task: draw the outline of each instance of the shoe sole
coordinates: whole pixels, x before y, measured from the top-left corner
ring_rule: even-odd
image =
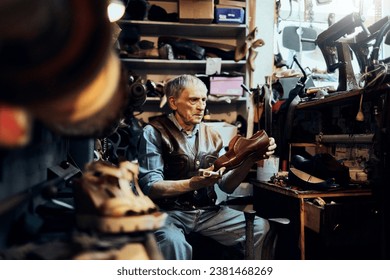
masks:
[[[245,162],[248,160],[255,158],[259,158],[255,161],[260,161],[260,160],[268,158],[269,157],[265,155],[265,153],[268,149],[269,146],[266,146],[265,148],[260,151],[255,151],[247,155],[245,159],[237,164],[236,165],[228,166],[226,167],[225,172],[229,171],[230,170],[235,169],[239,167]],[[262,154],[265,157],[260,158]],[[223,166],[219,167],[219,168],[217,167],[216,169],[223,167]]]
[[[145,231],[155,230],[163,226],[168,215],[165,213],[159,212],[149,214],[136,216],[114,217],[107,217],[92,215],[84,215],[80,214],[76,216],[76,222],[79,229],[86,230],[95,230],[100,232],[109,233],[125,233]]]

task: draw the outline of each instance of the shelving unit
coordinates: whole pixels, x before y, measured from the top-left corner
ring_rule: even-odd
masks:
[[[352,107],[348,111],[357,114],[360,99],[363,93],[363,105],[368,102],[370,105],[382,96],[390,93],[390,88],[388,84],[384,84],[375,88],[365,89],[359,89],[348,91],[336,92],[322,99],[303,101],[296,106],[295,115],[306,112],[315,112],[319,114],[323,120],[332,115],[333,110],[338,110],[338,113],[341,114],[341,108]],[[349,131],[329,133],[323,132],[324,136],[321,137],[323,127],[320,127],[318,133],[312,143],[315,145],[332,145],[343,144],[368,145],[372,144],[374,131],[363,131],[352,133],[347,132]],[[361,122],[353,122],[345,123],[344,128],[348,130],[355,125],[366,125],[367,127],[371,126],[371,130],[375,122],[373,118],[375,113],[368,114],[366,111],[366,115],[365,120]],[[300,147],[302,143],[293,140],[292,136],[289,145],[289,153],[291,156],[291,147]],[[325,113],[327,117],[323,117]]]
[[[140,20],[122,20],[117,23],[123,29],[137,27],[140,37],[156,43],[159,36],[165,36],[176,37],[184,39],[215,43],[226,46],[232,50],[238,45],[243,43],[247,32],[247,28],[245,24],[205,24],[189,23],[167,22]],[[163,78],[184,73],[193,74],[204,74],[206,69],[206,59],[202,60],[184,60],[148,59],[122,58],[122,61],[127,68],[142,76],[158,78],[159,76]],[[246,61],[244,60],[237,62],[233,60],[221,60],[221,72],[236,72],[243,73],[246,77],[248,74],[246,68]]]
[[[363,170],[361,166],[354,166],[355,160],[370,160],[369,152],[373,145],[375,130],[378,120],[375,119],[380,115],[380,111],[385,109],[380,106],[386,95],[390,93],[390,88],[388,84],[384,84],[375,88],[351,90],[351,91],[336,92],[322,99],[299,102],[295,109],[295,118],[305,119],[304,114],[312,112],[317,114],[318,118],[318,123],[313,119],[314,125],[318,130],[311,141],[299,141],[298,138],[305,138],[300,135],[294,138],[294,128],[292,135],[288,141],[288,162],[290,163],[292,155],[302,152],[308,152],[313,155],[319,153],[324,152],[333,154],[338,159],[345,159],[346,164],[350,164],[352,169],[359,169]],[[363,121],[356,121],[356,115],[358,111],[359,103],[363,93],[362,105],[365,117]],[[298,124],[297,120],[288,125]]]
[[[381,218],[383,206],[379,206],[381,202],[382,192],[387,192],[387,188],[381,191],[378,182],[383,181],[383,173],[378,172],[380,164],[375,162],[378,154],[373,151],[375,146],[388,146],[383,141],[374,143],[374,138],[379,130],[377,126],[381,118],[381,108],[383,116],[387,114],[384,100],[388,100],[390,89],[387,83],[375,88],[336,92],[322,99],[303,101],[295,106],[294,119],[289,125],[295,124],[292,130],[292,136],[287,142],[288,155],[287,162],[291,164],[292,155],[298,154],[303,156],[329,153],[349,167],[350,184],[339,189],[320,192],[308,190],[299,190],[300,185],[284,187],[270,183],[254,182],[255,199],[257,203],[254,207],[259,214],[267,217],[284,216],[289,218],[293,229],[290,234],[294,247],[297,239],[300,245],[297,251],[303,259],[350,258],[348,254],[357,258],[378,258],[382,244],[378,241],[380,236]],[[304,120],[311,124],[312,131],[306,131],[313,141],[305,141],[299,126]],[[354,120],[359,106],[360,97],[363,93],[364,118],[361,122]],[[326,202],[320,206],[315,203],[315,197],[320,197]],[[361,228],[361,222],[367,230],[364,234],[355,229]],[[375,106],[381,107],[379,103],[384,105],[376,111]],[[362,249],[361,244],[370,244]],[[281,209],[273,205],[284,205]],[[335,123],[340,126],[334,128]],[[274,203],[267,204],[268,200]],[[356,219],[360,222],[355,224]]]
[[[305,102],[302,102],[297,105],[296,109],[310,109],[336,105],[347,104],[351,102],[356,102],[359,98],[362,93],[365,101],[370,100],[377,96],[381,94],[388,94],[390,91],[390,86],[387,84],[382,85],[382,86],[370,89],[360,89],[348,91],[338,92],[332,94],[322,99],[313,100]]]
[[[244,43],[248,30],[247,24],[215,24],[170,22],[142,20],[120,20],[118,24],[122,30],[129,28],[136,29],[139,34],[141,40],[147,40],[155,43],[157,48],[158,37],[163,36],[176,37],[182,39],[192,40],[194,43],[215,44],[225,51],[234,51],[236,47]],[[206,71],[207,60],[186,60],[177,59],[173,60],[150,58],[121,58],[123,65],[132,73],[136,76],[142,77],[145,81],[148,79],[158,83],[163,82],[172,77],[182,74],[204,75]],[[213,120],[222,120],[230,123],[234,123],[239,115],[250,121],[249,115],[251,111],[252,104],[250,96],[247,92],[243,91],[243,96],[231,98],[228,103],[226,100],[216,101],[209,100],[207,106]],[[247,67],[246,58],[237,62],[233,60],[221,60],[221,73],[229,73],[242,74],[244,77],[244,83],[249,86],[250,76],[251,74]],[[148,97],[142,108],[142,113],[136,117],[143,119],[144,122],[148,122],[148,118],[167,111],[167,108],[161,108],[157,105],[162,101],[157,97]],[[247,0],[246,18],[246,22],[248,22],[249,5]],[[168,0],[169,3],[174,5],[179,1],[173,0]],[[247,134],[252,132],[249,125]]]

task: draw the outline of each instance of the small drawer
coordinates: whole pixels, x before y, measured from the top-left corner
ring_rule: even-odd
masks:
[[[345,197],[343,198],[328,198],[323,206],[320,206],[308,200],[305,201],[304,210],[304,218],[305,226],[317,233],[326,234],[331,234],[342,231],[353,231],[359,228],[363,222],[372,221],[375,215],[375,209],[373,200],[362,197]]]
[[[321,213],[324,209],[324,207],[319,206],[312,203],[313,202],[306,201],[304,207],[304,218],[305,226],[318,233],[320,232],[321,228]]]

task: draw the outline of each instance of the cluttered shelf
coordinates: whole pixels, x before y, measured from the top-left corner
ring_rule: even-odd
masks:
[[[321,99],[314,99],[302,102],[297,105],[296,109],[304,109],[322,106],[326,106],[333,105],[336,103],[350,102],[352,100],[358,100],[363,93],[365,100],[381,94],[388,93],[390,92],[390,87],[387,83],[378,87],[366,89],[358,89],[347,91],[341,91],[329,94],[329,95]]]
[[[121,58],[121,60],[124,64],[135,67],[148,67],[148,70],[160,71],[165,70],[168,68],[171,70],[179,70],[183,71],[183,67],[185,66],[189,67],[194,68],[198,71],[204,70],[206,66],[207,60],[178,60],[156,59],[149,59],[127,58]],[[243,60],[236,62],[232,60],[222,60],[221,65],[225,68],[230,69],[233,71],[237,71],[241,72],[242,68],[245,67],[246,61]]]
[[[137,26],[141,34],[145,36],[155,36],[157,33],[160,36],[181,36],[186,35],[186,37],[219,38],[225,38],[239,37],[244,35],[246,31],[246,24],[213,24],[191,23],[165,22],[159,21],[137,20],[121,20],[117,23],[122,27],[127,26]]]
[[[208,100],[207,103],[212,103],[217,105],[219,104],[224,105],[228,103],[243,102],[247,102],[247,97],[243,96],[240,97],[228,99],[225,96],[224,101],[212,100]],[[161,98],[159,97],[148,97],[147,96],[146,101],[151,102],[161,102]]]
[[[177,59],[173,60],[161,59],[147,59],[125,58],[121,58],[121,62],[126,66],[126,68],[130,69],[138,75],[150,76],[155,75],[161,77],[161,76],[165,77],[182,74],[184,72],[195,75],[204,73],[208,62],[205,60],[181,60]],[[224,72],[234,73],[238,73],[240,74],[245,73],[246,61],[242,60],[243,61],[236,62],[232,60],[221,60],[221,66]]]

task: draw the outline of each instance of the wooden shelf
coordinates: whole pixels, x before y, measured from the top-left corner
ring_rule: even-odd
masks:
[[[155,59],[146,59],[122,58],[121,61],[130,69],[142,72],[143,69],[147,71],[147,73],[151,74],[155,74],[167,72],[174,73],[182,73],[186,70],[190,70],[191,74],[205,73],[206,65],[206,60],[177,60]],[[221,63],[224,72],[239,72],[244,73],[245,71],[246,61],[242,60],[243,61],[236,62],[232,60],[222,60]]]
[[[316,143],[309,143],[297,142],[293,142],[289,144],[291,145],[289,146],[294,147],[316,147],[319,145]]]
[[[246,31],[246,24],[195,24],[189,23],[167,22],[153,21],[119,20],[118,23],[120,27],[129,26],[136,26],[139,30],[140,34],[147,36],[154,36],[157,34],[160,36],[198,37],[214,39],[217,38],[224,38],[241,37]]]
[[[229,99],[231,100],[231,103],[240,102],[245,102],[247,101],[247,97],[243,96],[236,98]],[[159,97],[147,97],[146,101],[149,102],[161,102],[161,98]],[[220,104],[222,105],[226,105],[227,102],[221,101],[207,100],[207,103],[211,103],[216,105]]]
[[[373,142],[374,135],[373,133],[369,133],[367,134],[344,134],[324,135],[316,135],[316,140],[318,143],[322,143],[326,144],[331,143],[342,143],[363,144],[369,144]]]
[[[390,91],[390,86],[386,84],[379,87],[370,89],[360,89],[348,91],[339,92],[331,94],[325,98],[321,99],[314,100],[302,102],[297,105],[296,109],[309,109],[316,108],[324,106],[330,106],[330,105],[346,103],[353,101],[357,101],[362,93],[364,94],[364,99],[366,100],[371,98],[380,94],[389,93]]]

